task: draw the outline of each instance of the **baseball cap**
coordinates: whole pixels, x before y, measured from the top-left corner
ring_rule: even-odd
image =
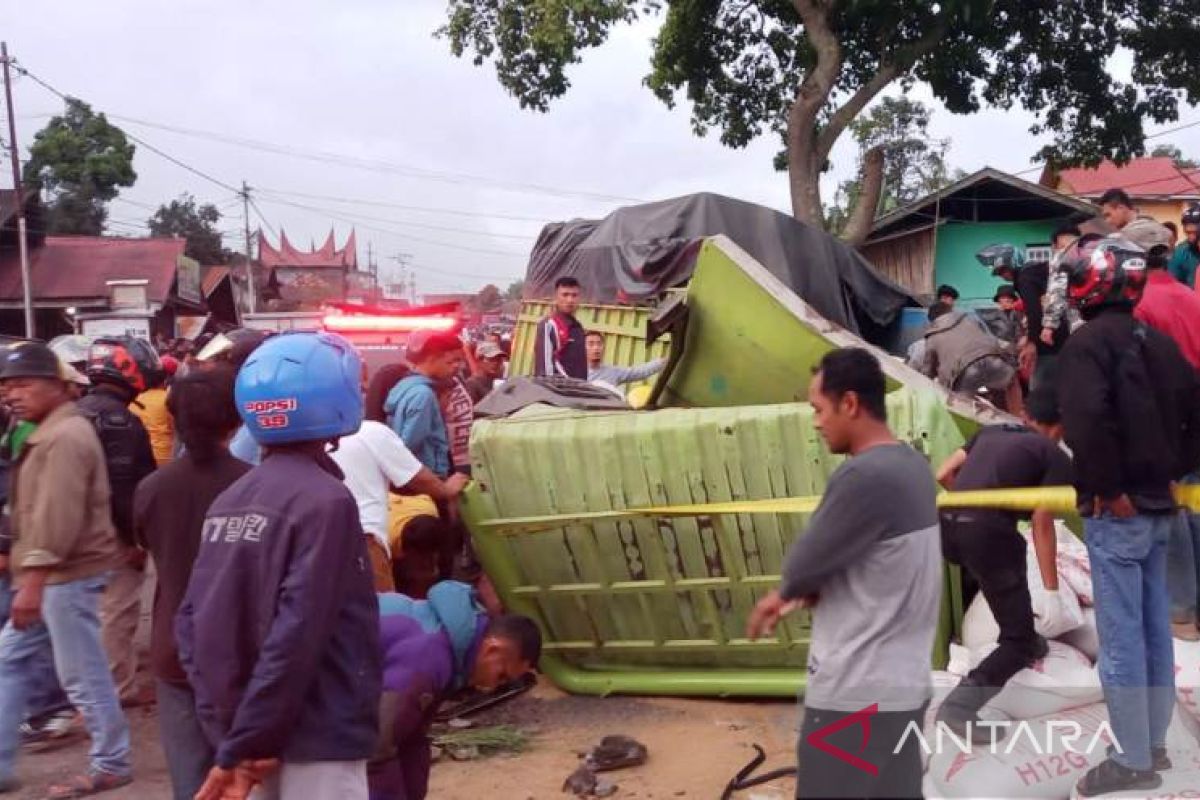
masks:
[[[476,357],[480,359],[490,359],[500,357],[505,357],[505,353],[498,345],[493,342],[486,341],[479,344],[476,349]]]

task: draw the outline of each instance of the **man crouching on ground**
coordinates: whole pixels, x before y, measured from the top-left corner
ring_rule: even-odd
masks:
[[[370,800],[422,800],[426,797],[431,758],[428,731],[440,703],[450,694],[467,686],[489,691],[534,669],[541,653],[541,634],[535,623],[525,616],[505,615],[489,618],[469,584],[447,580],[430,588],[427,600],[414,600],[400,593],[379,594],[381,635],[384,658],[383,693],[380,702],[380,741],[370,766]]]
[[[749,638],[772,632],[781,618],[794,607],[813,608],[805,709],[799,744],[798,798],[920,798],[923,767],[916,739],[902,735],[911,724],[921,725],[931,694],[929,671],[942,585],[942,566],[933,474],[924,456],[896,439],[886,423],[885,379],[878,361],[866,349],[846,348],[826,353],[808,389],[816,426],[833,453],[850,456],[830,477],[821,503],[786,555],[781,586],[758,603],[749,620]],[[835,754],[837,750],[876,768],[869,772]],[[871,733],[864,751],[864,731]]]
[[[375,747],[380,676],[378,608],[356,503],[324,449],[328,443],[355,432],[363,419],[359,358],[345,339],[324,332],[277,335],[259,348],[240,369],[234,389],[240,415],[265,455],[263,462],[216,498],[205,519],[199,553],[175,626],[180,656],[195,694],[198,717],[216,752],[215,765],[196,800],[242,798],[261,779],[263,800],[317,798],[364,800],[367,796],[366,761]]]

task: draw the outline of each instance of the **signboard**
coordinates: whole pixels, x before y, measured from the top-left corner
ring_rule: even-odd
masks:
[[[111,317],[109,318],[80,319],[81,333],[92,337],[129,335],[150,341],[150,317]]]
[[[201,270],[200,265],[196,260],[180,255],[177,259],[177,271],[176,294],[181,299],[202,306],[203,300],[201,293]]]

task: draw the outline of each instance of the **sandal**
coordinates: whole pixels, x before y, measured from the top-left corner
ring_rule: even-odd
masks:
[[[47,791],[46,796],[47,800],[66,800],[89,796],[119,788],[132,783],[132,775],[120,776],[98,771],[76,776],[65,783],[52,785]]]
[[[587,766],[596,772],[615,770],[645,764],[648,756],[647,748],[641,743],[629,737],[621,735],[610,735],[603,738],[598,746],[592,749],[586,759]]]

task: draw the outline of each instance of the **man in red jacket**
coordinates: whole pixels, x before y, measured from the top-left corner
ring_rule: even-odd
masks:
[[[1200,369],[1200,295],[1174,278],[1168,270],[1169,251],[1164,247],[1151,248],[1147,261],[1147,281],[1142,298],[1134,310],[1135,318],[1166,334],[1174,340],[1184,356],[1195,368]]]
[[[1133,312],[1136,318],[1173,339],[1183,355],[1194,368],[1200,369],[1200,295],[1172,275],[1168,268],[1169,250],[1157,247],[1152,249],[1147,260],[1147,282],[1143,296]],[[1181,512],[1172,530],[1168,546],[1167,583],[1171,601],[1172,634],[1176,638],[1188,641],[1200,641],[1200,631],[1197,627],[1197,610],[1200,601],[1200,515]],[[1183,479],[1186,484],[1200,481],[1200,476],[1192,474]]]

